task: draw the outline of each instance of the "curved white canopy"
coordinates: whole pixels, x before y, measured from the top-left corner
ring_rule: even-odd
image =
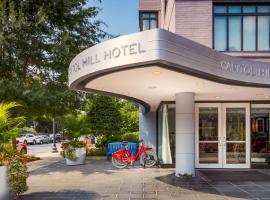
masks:
[[[119,37],[99,44],[87,49],[75,57],[72,61],[69,68],[69,83],[71,88],[74,89],[112,95],[133,100],[141,104],[147,109],[155,110],[161,101],[173,101],[175,93],[185,91],[195,93],[195,99],[201,101],[233,100],[238,101],[267,100],[270,96],[270,64],[262,62],[257,62],[234,57],[221,53],[182,37],[164,30],[158,29],[152,30]]]

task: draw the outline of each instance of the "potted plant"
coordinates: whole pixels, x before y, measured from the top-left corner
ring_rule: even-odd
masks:
[[[9,191],[10,191],[12,195],[16,197],[16,199],[20,199],[18,196],[28,190],[27,182],[28,174],[26,163],[27,161],[27,157],[25,157],[22,153],[18,152],[11,147],[1,147],[0,150],[0,177],[1,175],[0,184],[0,199],[9,199]]]
[[[4,160],[1,156],[0,161],[0,189],[1,187],[0,194],[0,199],[9,199],[9,195],[8,182],[8,169],[7,167],[8,161]]]
[[[62,149],[64,150],[60,152],[63,158],[64,157],[66,160],[66,164],[69,165],[78,165],[85,164],[86,152],[86,143],[82,141],[74,140],[67,143],[62,144]]]

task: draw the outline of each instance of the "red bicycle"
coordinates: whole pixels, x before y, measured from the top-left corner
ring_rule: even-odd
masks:
[[[123,143],[123,146],[126,148],[113,153],[112,158],[112,164],[116,167],[121,169],[126,167],[129,165],[133,165],[133,163],[139,158],[140,160],[140,164],[147,167],[151,167],[155,165],[157,161],[157,157],[152,148],[146,147],[145,148],[144,144],[142,139],[140,142],[139,140],[139,147],[138,151],[134,156],[131,152],[126,142]]]

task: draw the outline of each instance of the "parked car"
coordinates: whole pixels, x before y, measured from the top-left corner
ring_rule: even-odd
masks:
[[[26,133],[27,134],[22,134],[17,138],[16,139],[17,142],[27,144],[31,143],[32,144],[36,144],[35,136],[34,134]]]
[[[55,135],[56,142],[61,142],[61,134],[57,133]],[[53,134],[49,134],[50,140],[50,142],[54,143],[53,142],[54,137]]]
[[[28,150],[27,145],[25,143],[21,143],[17,142],[17,143],[16,147],[17,145],[17,150],[22,153],[25,154],[27,154]]]
[[[48,143],[46,144],[50,143],[50,138],[48,136],[44,135],[37,135],[39,136],[35,136],[36,143],[39,144]]]

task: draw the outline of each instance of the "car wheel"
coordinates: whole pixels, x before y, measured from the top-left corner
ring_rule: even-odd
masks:
[[[27,140],[26,141],[25,139],[24,144],[27,144]]]
[[[36,140],[33,140],[33,144],[35,145],[36,144]]]

